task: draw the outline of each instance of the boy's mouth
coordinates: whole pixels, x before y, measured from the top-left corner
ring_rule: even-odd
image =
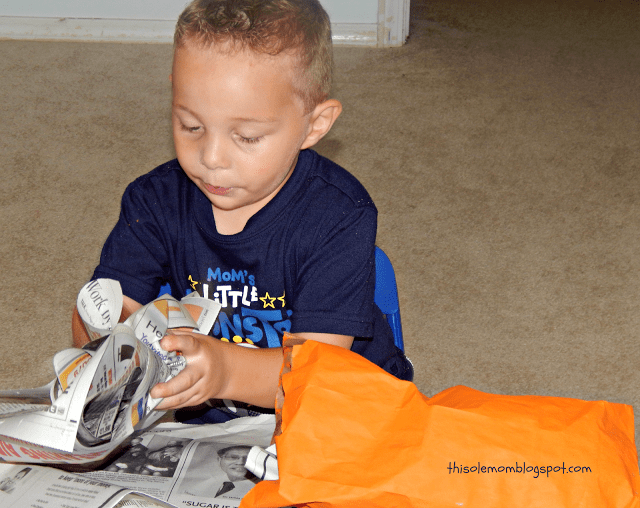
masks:
[[[204,186],[207,191],[208,192],[212,194],[219,195],[225,195],[232,190],[230,189],[232,188],[228,188],[216,186],[205,184]]]

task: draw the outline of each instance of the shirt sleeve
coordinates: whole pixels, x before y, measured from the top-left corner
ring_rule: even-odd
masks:
[[[377,212],[374,206],[362,206],[347,210],[335,207],[330,203],[313,231],[314,240],[307,250],[305,260],[299,260],[292,326],[293,333],[307,332],[339,334],[360,337],[371,337],[373,333],[373,315],[375,280],[375,242],[377,222]]]
[[[160,201],[147,189],[143,192],[139,185],[139,180],[129,185],[122,198],[121,209],[118,221],[104,244],[100,259],[100,263],[94,272],[93,278],[111,278],[119,281],[125,295],[142,304],[146,304],[157,296],[162,283],[168,279],[168,245],[169,241],[166,237],[166,228],[161,227],[162,218],[156,209]]]

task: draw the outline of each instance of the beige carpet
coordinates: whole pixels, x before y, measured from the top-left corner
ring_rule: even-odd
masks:
[[[638,0],[567,1],[425,0],[412,2],[411,36],[406,47],[388,50],[337,47],[336,97],[343,101],[345,112],[319,150],[354,172],[368,188],[380,210],[378,241],[396,266],[407,353],[416,365],[416,385],[428,396],[457,383],[495,393],[555,395],[622,402],[640,407],[640,11]],[[52,379],[51,356],[69,344],[69,318],[77,291],[92,273],[103,241],[116,220],[121,195],[128,181],[172,157],[169,112],[170,45],[0,41],[0,143],[2,187],[0,198],[0,286],[2,363],[0,388],[38,386]]]

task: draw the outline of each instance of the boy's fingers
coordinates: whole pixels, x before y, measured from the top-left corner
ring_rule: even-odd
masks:
[[[193,346],[194,340],[192,336],[185,334],[169,334],[164,337],[160,342],[161,347],[166,351],[179,351],[185,354],[189,354]]]
[[[188,397],[181,394],[178,396],[165,398],[156,408],[158,410],[175,409],[183,407],[188,407],[195,406],[201,403],[198,398],[192,397]]]
[[[199,396],[197,390],[193,388],[193,383],[189,381],[187,376],[180,377],[180,375],[168,382],[158,384],[151,390],[150,395],[155,398],[161,398],[164,400],[155,408],[160,410],[165,409],[196,405],[200,403]]]
[[[187,366],[175,378],[163,383],[159,383],[152,388],[150,395],[155,398],[164,400],[155,408],[161,410],[196,405],[211,397],[210,391],[207,383],[203,383],[203,378],[206,377],[206,372],[202,372],[203,358],[202,339],[209,341],[210,337],[187,331],[178,330],[174,333],[167,334],[160,342],[160,346],[166,351],[179,351],[187,361]]]
[[[155,408],[158,409],[176,408],[186,404],[191,398],[188,392],[176,392],[171,391],[167,393],[163,393],[164,386],[156,385],[150,395],[155,398],[163,398],[162,402]]]
[[[170,397],[186,391],[194,384],[195,380],[191,379],[189,372],[185,370],[180,373],[172,379],[166,382],[157,384],[151,391],[158,394],[163,398]]]

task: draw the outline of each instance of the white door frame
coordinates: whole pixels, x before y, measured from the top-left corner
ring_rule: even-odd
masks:
[[[379,0],[378,5],[378,47],[396,47],[404,44],[409,34],[410,8],[410,0]]]
[[[172,42],[175,20],[162,20],[58,17],[14,16],[4,15],[0,6],[0,38],[21,39],[140,42]],[[378,0],[378,23],[332,23],[333,38],[334,44],[382,47],[401,46],[407,39],[409,28],[409,10],[410,0]]]
[[[395,47],[403,45],[408,37],[409,31],[410,0],[378,0],[378,18],[377,23],[356,23],[352,24],[346,23],[332,23],[333,44],[357,45],[380,47]]]

